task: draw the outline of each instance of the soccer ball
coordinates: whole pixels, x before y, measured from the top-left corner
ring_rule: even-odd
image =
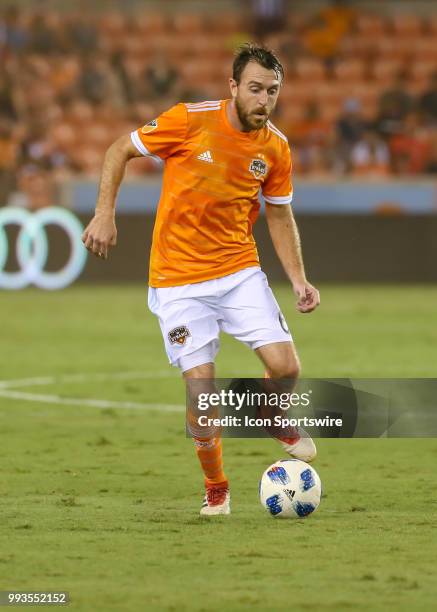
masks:
[[[321,492],[321,481],[316,471],[308,463],[295,459],[286,459],[277,462],[268,467],[262,476],[259,487],[260,502],[272,516],[279,518],[304,518],[316,510],[320,504]]]

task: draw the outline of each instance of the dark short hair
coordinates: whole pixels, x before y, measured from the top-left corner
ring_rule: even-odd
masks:
[[[280,61],[272,51],[262,46],[250,43],[246,43],[237,50],[233,65],[233,78],[238,84],[240,81],[242,72],[249,62],[255,62],[267,69],[274,70],[278,77],[282,81],[284,77],[284,70]]]

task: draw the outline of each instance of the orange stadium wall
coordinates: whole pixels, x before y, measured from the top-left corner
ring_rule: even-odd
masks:
[[[297,220],[300,228],[308,276],[316,282],[346,282],[350,283],[367,282],[396,283],[408,282],[437,283],[437,216],[409,215],[394,217],[363,215],[298,215]],[[117,282],[145,282],[147,278],[148,255],[155,218],[151,215],[128,215],[118,216],[118,244],[106,262],[89,257],[85,269],[78,282],[96,283]],[[261,218],[257,224],[255,232],[262,265],[271,281],[283,281],[285,278],[270,241],[265,219]],[[89,220],[89,216],[80,216],[84,224]]]
[[[93,0],[92,9],[97,12],[102,11],[115,10],[127,13],[148,10],[155,10],[170,12],[213,12],[219,9],[223,10],[242,11],[247,10],[249,4],[248,0],[218,0],[211,2],[204,0],[130,0],[126,2],[113,0]],[[384,13],[398,11],[418,12],[417,10],[425,14],[433,10],[434,0],[350,0],[350,4],[361,10],[367,10]],[[288,4],[292,5],[293,10],[300,12],[311,12],[329,4],[331,0],[285,0]],[[44,0],[44,6],[45,10],[68,11],[76,9],[79,3],[75,0],[64,0],[60,2],[56,0]],[[13,4],[23,9],[35,10],[35,0],[16,0],[4,4],[9,5]]]

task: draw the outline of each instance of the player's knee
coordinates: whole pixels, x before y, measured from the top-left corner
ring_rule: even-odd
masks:
[[[292,360],[294,361],[286,361],[276,364],[269,368],[269,376],[272,378],[278,378],[276,379],[285,378],[296,379],[299,377],[301,370],[299,361]]]

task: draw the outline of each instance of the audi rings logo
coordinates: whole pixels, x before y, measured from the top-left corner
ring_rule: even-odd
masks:
[[[87,254],[81,241],[81,236],[83,229],[79,220],[68,210],[56,207],[48,207],[33,213],[23,209],[12,207],[0,208],[0,288],[13,290],[20,289],[32,284],[44,289],[53,290],[64,288],[72,283],[81,273],[86,262]],[[47,235],[45,228],[48,225],[55,225],[62,229],[68,236],[70,243],[70,252],[68,260],[64,267],[56,271],[43,270],[47,261],[49,249]],[[16,243],[16,254],[18,265],[18,271],[6,271],[5,267],[9,254],[9,243],[5,228],[10,225],[14,225],[20,227]]]

